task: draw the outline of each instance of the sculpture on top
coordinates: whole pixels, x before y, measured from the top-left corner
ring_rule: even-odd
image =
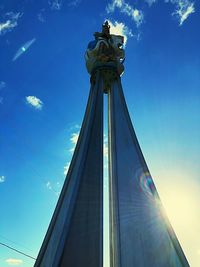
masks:
[[[86,65],[87,69],[90,74],[98,68],[102,66],[103,67],[112,67],[117,70],[118,75],[122,75],[124,68],[123,63],[125,58],[125,54],[123,46],[124,44],[124,37],[119,35],[110,34],[110,26],[107,20],[105,22],[102,26],[102,32],[95,32],[94,34],[95,40],[90,42],[89,42],[85,55]]]

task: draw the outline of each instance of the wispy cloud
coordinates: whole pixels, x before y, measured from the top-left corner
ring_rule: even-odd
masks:
[[[24,262],[20,259],[8,258],[10,259],[8,259],[5,261],[8,265],[17,266],[24,264],[22,263]]]
[[[72,133],[70,139],[70,143],[71,141],[72,146],[69,151],[72,153],[74,152],[75,147],[78,140],[79,134],[79,132],[74,132],[76,133]]]
[[[0,90],[1,90],[6,87],[6,83],[4,81],[0,81]],[[0,96],[0,104],[3,104],[3,98],[4,97]]]
[[[69,7],[77,7],[81,2],[81,0],[72,0],[74,1],[70,1],[68,4]]]
[[[44,12],[45,14],[45,9],[41,9],[37,15],[37,17],[40,22],[44,23],[46,19],[45,20]]]
[[[18,24],[18,19],[24,14],[19,12],[18,13],[10,12],[9,12],[4,15],[4,21],[2,22],[0,22],[0,35],[2,35],[8,32],[13,30]]]
[[[46,184],[46,188],[50,191],[52,191],[57,197],[59,195],[61,190],[61,186],[60,182],[57,182],[52,184],[52,182],[51,181],[47,181]]]
[[[72,155],[74,151],[79,137],[80,129],[81,128],[79,124],[74,124],[68,129],[71,131],[73,131],[70,136],[70,139],[69,139],[71,147],[68,151],[69,151]],[[71,161],[69,161],[65,164],[64,169],[64,176],[66,176],[68,172],[68,171]]]
[[[75,149],[75,146],[73,146],[73,147],[69,149],[69,151],[72,155]]]
[[[21,55],[25,53],[36,40],[36,38],[34,38],[30,40],[23,44],[17,51],[12,60],[13,61],[14,61],[20,57]]]
[[[26,99],[27,104],[28,104],[36,109],[41,110],[43,106],[43,102],[38,98],[35,96],[27,96]]]
[[[71,124],[68,126],[68,130],[71,132],[72,131],[78,130],[82,127],[78,124]]]
[[[63,3],[62,2],[64,1],[60,0],[49,0],[48,3],[51,9],[54,10],[60,10],[62,7]]]
[[[113,13],[117,7],[117,10],[118,8],[120,12],[125,14],[132,18],[135,22],[138,27],[143,23],[144,19],[144,15],[143,11],[140,10],[131,6],[129,3],[125,2],[125,0],[113,0],[107,5],[106,9],[107,13]],[[169,3],[175,6],[175,10],[172,12],[172,16],[176,16],[179,21],[179,25],[181,26],[190,15],[195,12],[195,2],[191,0],[163,0],[164,3]],[[154,4],[158,2],[158,0],[144,0],[149,6],[150,7]]]
[[[1,176],[0,177],[0,183],[6,182],[5,181],[6,177],[3,175]]]
[[[194,2],[192,2],[188,0],[171,0],[171,4],[172,3],[176,5],[176,8],[175,11],[171,14],[175,16],[179,19],[179,25],[181,26],[183,23],[189,16],[190,15],[195,12]]]
[[[164,0],[165,3],[170,3],[174,5],[175,5],[175,11],[173,11],[172,16],[176,16],[179,21],[179,23],[180,27],[183,23],[189,16],[190,15],[195,12],[195,6],[194,2],[190,0]],[[145,0],[149,5],[150,6],[158,1],[159,0]]]
[[[103,147],[104,161],[105,167],[107,167],[108,155],[108,140],[107,136],[104,135],[104,143]],[[78,132],[74,132],[76,133],[72,133],[70,139],[70,143],[74,146],[68,151],[72,153],[73,153],[78,140],[79,135],[80,133]],[[64,167],[64,175],[66,176],[68,172],[69,168],[71,162],[69,160]]]
[[[120,9],[121,9],[123,4],[123,0],[112,0],[112,2],[107,5],[106,10],[108,13],[113,13],[114,12],[116,7]]]
[[[143,23],[144,19],[144,15],[142,11],[138,9],[133,7],[129,4],[123,0],[112,0],[112,2],[107,5],[106,9],[107,13],[113,13],[117,7],[121,13],[123,13],[128,16],[135,22],[137,27],[138,27]]]
[[[146,1],[149,5],[150,6],[158,1],[156,0],[145,0],[145,3]]]
[[[75,144],[75,146],[78,140],[79,134],[79,132],[75,132],[77,133],[72,133],[71,136],[70,140],[72,144]]]
[[[6,83],[4,81],[0,81],[0,90],[6,87]]]
[[[64,174],[66,177],[70,164],[70,162],[66,162],[68,163],[64,166]]]
[[[52,186],[50,181],[47,181],[46,184],[47,189],[52,190]]]
[[[134,36],[132,32],[124,23],[115,21],[116,22],[111,22],[110,20],[106,20],[108,21],[110,26],[110,30],[111,34],[114,34],[124,36],[124,42],[125,46],[128,38],[128,37],[132,37]]]

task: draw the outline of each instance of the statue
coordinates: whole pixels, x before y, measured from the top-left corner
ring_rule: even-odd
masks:
[[[110,26],[107,20],[102,26],[102,32],[95,32],[94,34],[95,40],[90,42],[88,45],[85,56],[86,64],[87,69],[90,74],[97,68],[100,67],[112,67],[116,69],[118,74],[120,75],[123,73],[124,69],[123,63],[125,58],[125,53],[123,47],[124,41],[124,37],[119,35],[110,34]]]

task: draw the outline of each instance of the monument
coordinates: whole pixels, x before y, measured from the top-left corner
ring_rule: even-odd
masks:
[[[91,77],[91,87],[86,110],[79,137],[71,163],[55,210],[34,267],[103,267],[103,131],[103,94],[108,94],[108,140],[109,166],[110,244],[110,267],[188,267],[189,265],[176,236],[166,216],[153,181],[139,145],[128,111],[123,93],[120,77],[124,70],[123,62],[125,57],[123,45],[124,41],[123,36],[110,34],[110,25],[106,21],[102,27],[102,31],[94,33],[95,40],[89,43],[85,56],[87,69]]]

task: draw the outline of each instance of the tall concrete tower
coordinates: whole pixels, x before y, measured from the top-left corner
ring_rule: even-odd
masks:
[[[142,153],[130,118],[123,93],[120,77],[124,70],[124,61],[123,36],[110,34],[110,25],[106,21],[102,27],[102,31],[94,33],[95,40],[89,43],[85,56],[87,69],[91,76],[91,88],[86,110],[79,137],[67,176],[54,213],[34,267],[103,267],[103,161],[103,94],[107,93],[108,97],[109,174],[110,222],[110,267],[185,267],[189,266],[176,236],[165,214],[153,181]]]

